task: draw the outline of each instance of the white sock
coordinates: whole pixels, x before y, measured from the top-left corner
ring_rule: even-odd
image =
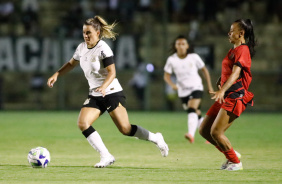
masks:
[[[193,112],[189,112],[191,113],[188,113],[188,134],[190,134],[193,138],[194,136],[197,128],[198,122],[198,117],[197,113]]]
[[[106,156],[110,155],[109,151],[108,150],[104,144],[100,136],[96,130],[95,132],[94,132],[87,137],[87,139],[89,143],[96,151],[100,153],[101,156]]]
[[[198,119],[198,124],[197,129],[198,127],[198,130],[201,125],[204,119],[204,117],[200,117],[202,118]]]
[[[135,137],[136,137],[143,140],[148,140],[155,143],[156,142],[156,138],[155,134],[147,130],[142,127],[137,125],[137,130],[134,136]]]

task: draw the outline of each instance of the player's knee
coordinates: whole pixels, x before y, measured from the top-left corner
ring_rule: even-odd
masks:
[[[204,130],[202,126],[200,126],[199,129],[199,134],[204,137]]]
[[[196,113],[196,109],[191,107],[190,106],[187,110],[187,113]]]
[[[131,131],[131,126],[123,126],[119,128],[119,131],[124,135],[129,136]]]
[[[89,126],[89,125],[86,121],[78,120],[77,124],[79,129],[82,131],[86,130]]]
[[[221,134],[220,131],[219,131],[216,129],[211,129],[210,134],[211,135],[213,139],[217,140],[220,139]]]
[[[206,138],[204,137],[209,137],[210,135],[210,130],[202,124],[199,128],[199,133],[202,137]]]

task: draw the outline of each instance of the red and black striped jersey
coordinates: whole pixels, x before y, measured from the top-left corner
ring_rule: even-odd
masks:
[[[247,91],[252,80],[251,69],[250,71],[251,65],[251,58],[249,49],[247,45],[244,44],[239,46],[234,49],[230,49],[228,53],[222,62],[221,82],[221,86],[227,81],[230,76],[231,75],[233,66],[236,65],[240,67],[241,68],[241,72],[239,77],[233,84],[225,93],[225,97],[229,97],[235,99],[243,99],[244,103],[246,104],[252,101],[253,95],[252,93]]]

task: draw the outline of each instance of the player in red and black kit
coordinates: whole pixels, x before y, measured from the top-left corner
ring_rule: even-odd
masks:
[[[240,159],[241,155],[233,149],[231,144],[227,137],[224,134],[227,129],[231,126],[235,119],[239,117],[241,113],[245,110],[247,104],[253,105],[253,95],[248,89],[252,79],[250,68],[251,68],[251,58],[254,56],[255,52],[254,48],[256,44],[252,23],[250,19],[239,19],[232,24],[228,34],[229,40],[234,46],[228,53],[222,62],[222,69],[221,76],[218,81],[217,84],[219,90],[214,92],[211,91],[212,97],[215,101],[208,111],[199,131],[201,135],[217,148],[218,150],[224,154],[227,159],[221,167],[221,169],[233,171],[236,170],[242,170],[243,168],[242,164],[239,159]]]

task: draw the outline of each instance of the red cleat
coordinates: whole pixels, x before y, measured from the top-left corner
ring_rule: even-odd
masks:
[[[190,143],[194,143],[194,137],[190,134],[186,133],[185,136],[185,137]]]

